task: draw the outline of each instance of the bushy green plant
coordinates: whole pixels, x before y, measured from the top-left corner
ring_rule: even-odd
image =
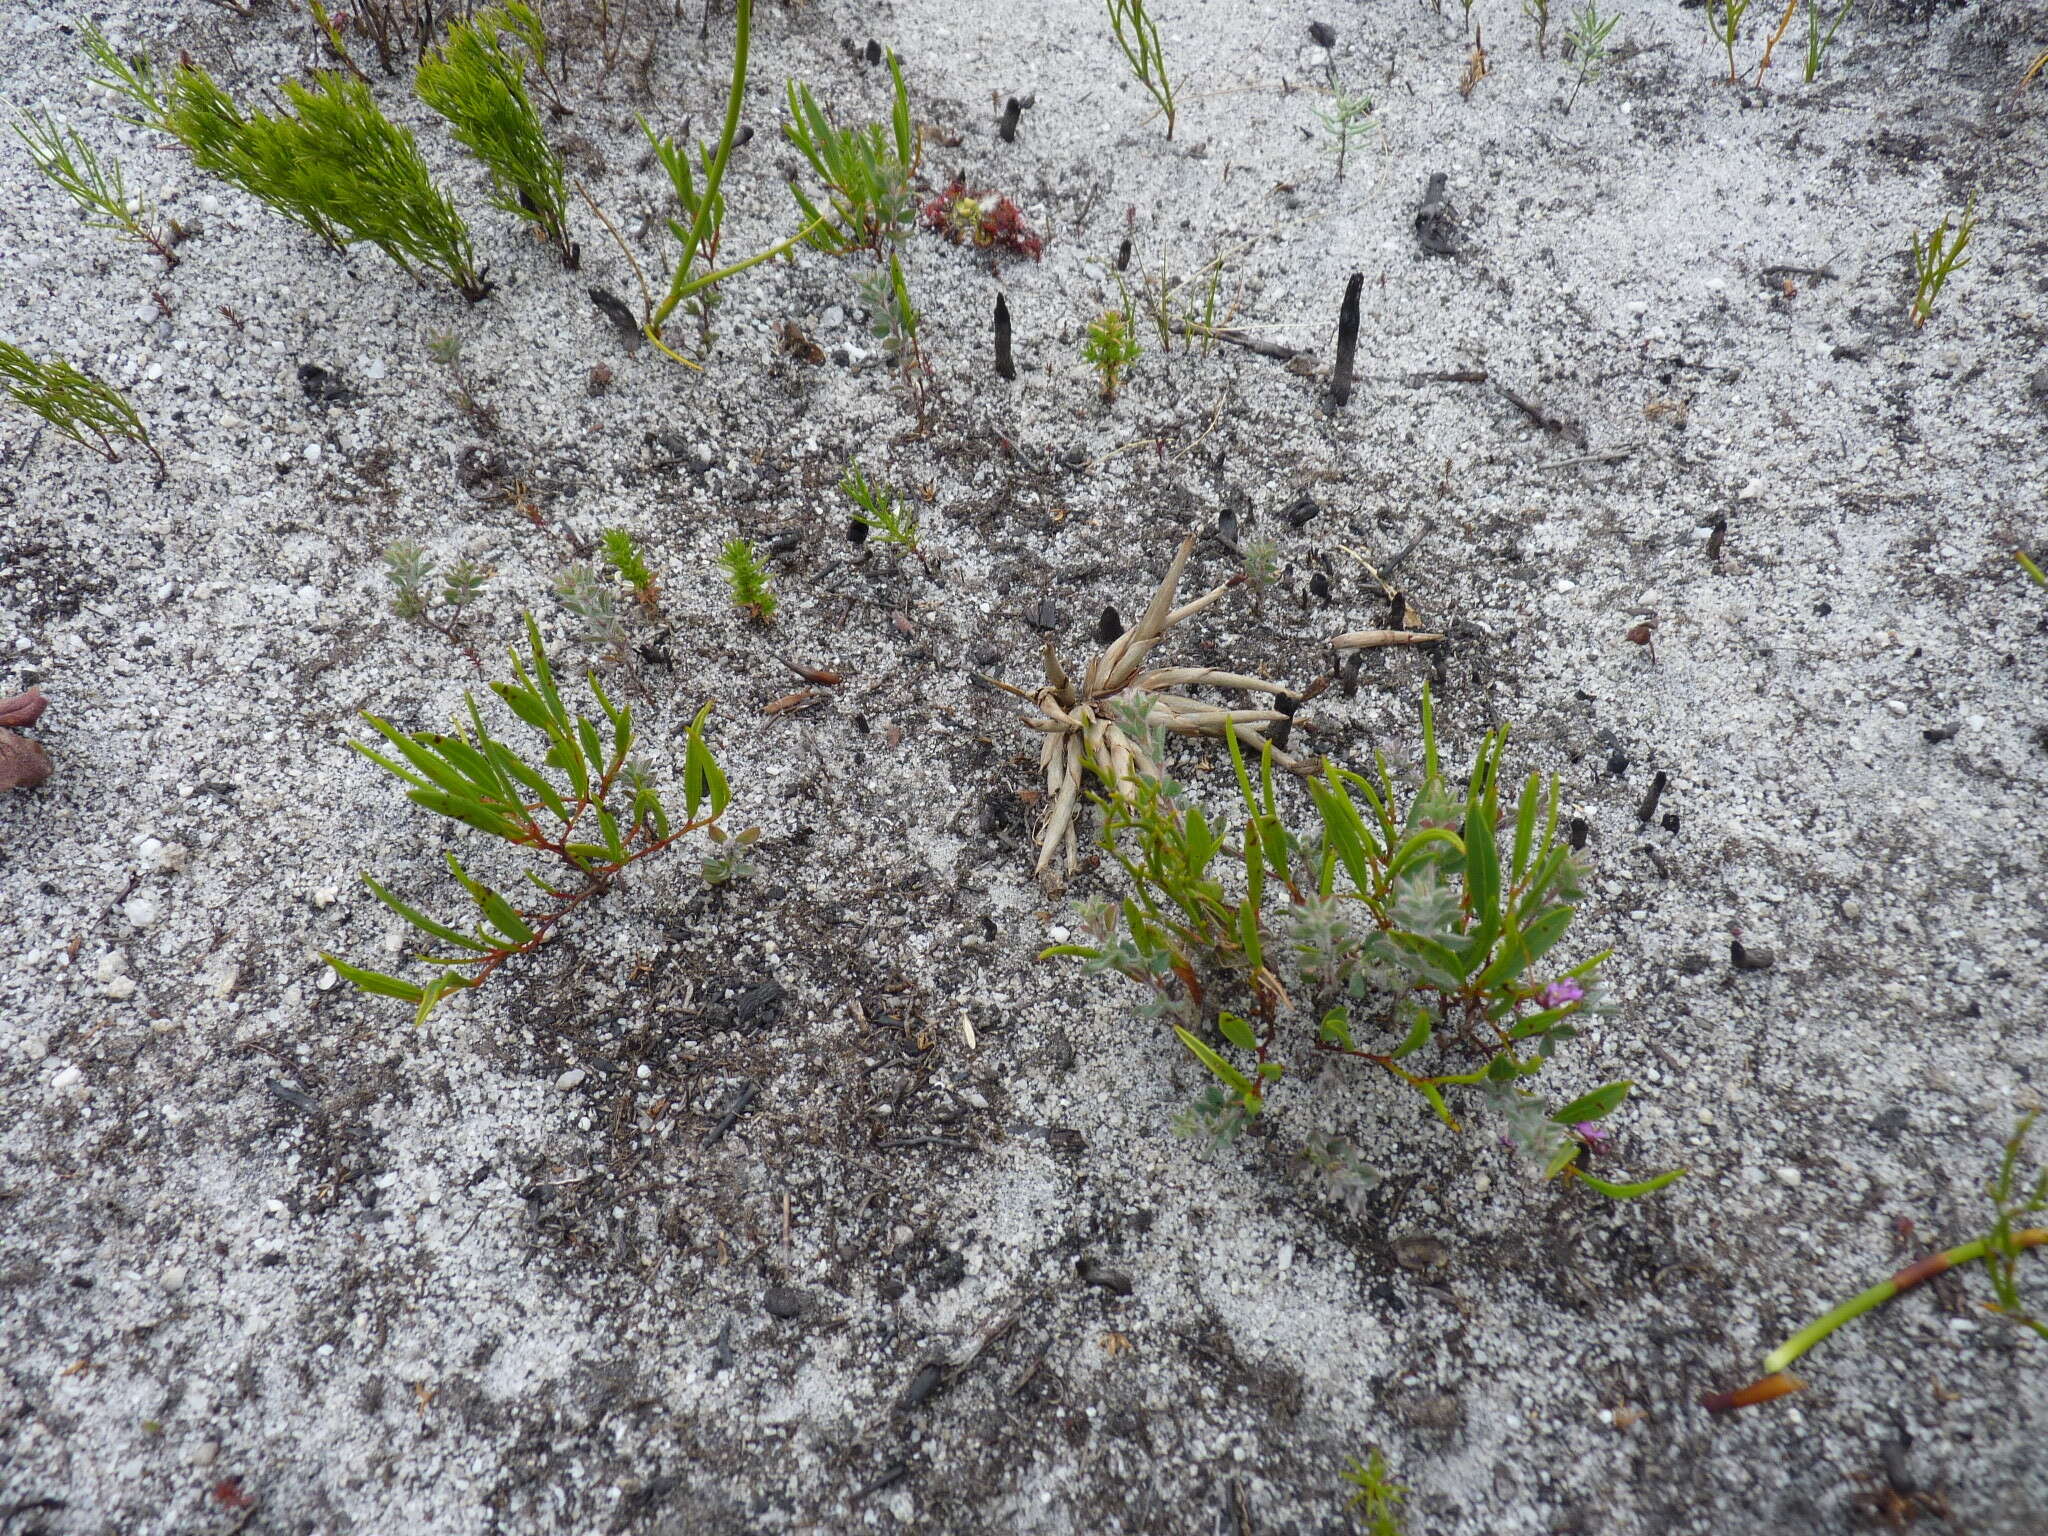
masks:
[[[1102,400],[1112,401],[1116,398],[1123,375],[1141,354],[1142,349],[1133,331],[1128,314],[1124,310],[1112,309],[1105,312],[1089,324],[1081,355],[1097,370]]]
[[[26,147],[35,166],[85,211],[91,227],[113,230],[126,239],[146,246],[172,269],[179,260],[173,248],[184,232],[174,220],[162,234],[146,220],[147,208],[138,201],[132,207],[119,161],[110,156],[102,158],[74,129],[29,112],[13,128]]]
[[[366,992],[412,1003],[419,1024],[450,994],[480,985],[505,962],[539,949],[573,911],[608,889],[623,870],[698,831],[714,831],[730,800],[728,783],[703,738],[709,704],[698,711],[687,732],[683,768],[684,822],[675,826],[649,772],[632,754],[637,741],[631,707],[613,705],[593,673],[588,681],[605,723],[568,711],[557,689],[537,625],[527,617],[530,663],[511,651],[514,681],[490,685],[518,719],[546,739],[545,755],[535,762],[492,734],[473,695],[466,695],[468,726],[455,733],[402,731],[376,716],[364,715],[395,755],[352,741],[351,746],[408,786],[407,797],[426,809],[516,848],[550,856],[559,868],[546,877],[526,870],[526,879],[540,894],[537,905],[519,908],[505,894],[471,875],[452,852],[445,856],[451,874],[477,909],[478,925],[468,933],[416,910],[366,871],[361,877],[378,900],[446,950],[415,957],[441,973],[422,984],[323,955],[338,973]]]
[[[539,19],[522,0],[507,0],[503,6],[454,24],[445,43],[421,61],[414,84],[421,101],[448,120],[457,139],[486,166],[493,182],[493,205],[532,224],[557,250],[565,267],[576,269],[581,257],[567,227],[567,185],[562,162],[547,140],[525,82],[526,62],[502,41],[507,33],[518,39],[543,34]]]
[[[886,55],[894,92],[891,122],[836,127],[807,86],[790,79],[787,85],[789,120],[782,125],[785,138],[800,152],[823,188],[816,200],[795,181],[788,184],[807,226],[806,242],[824,253],[841,254],[859,250],[881,251],[886,243],[903,238],[914,229],[918,207],[911,181],[919,160],[919,145],[913,130],[905,80],[894,52]]]
[[[1934,304],[1952,274],[1969,263],[1966,252],[1976,227],[1975,202],[1974,196],[1953,232],[1946,213],[1940,226],[1923,239],[1917,230],[1911,235],[1911,251],[1917,290],[1909,313],[1914,327],[1921,327],[1932,314]]]
[[[394,593],[391,610],[400,618],[432,630],[468,652],[460,632],[466,611],[480,594],[489,573],[466,558],[459,559],[440,575],[440,591],[435,591],[435,566],[421,545],[408,539],[389,545],[383,556]],[[481,660],[469,651],[472,660],[481,672]]]
[[[838,487],[855,506],[854,519],[864,529],[863,538],[872,536],[881,542],[902,547],[913,553],[918,553],[918,520],[915,507],[880,483],[869,481],[858,463],[851,460]]]
[[[770,622],[778,604],[769,584],[768,575],[751,543],[743,538],[734,538],[724,545],[719,562],[727,576],[734,605],[765,625]]]
[[[1108,0],[1108,11],[1113,34],[1137,80],[1153,98],[1165,116],[1168,141],[1173,139],[1176,119],[1173,85],[1166,71],[1158,26],[1149,12],[1146,0]]]
[[[622,527],[605,530],[602,536],[602,551],[605,561],[631,589],[636,600],[651,614],[658,611],[658,583],[630,532]]]
[[[1573,919],[1582,873],[1573,851],[1556,836],[1560,788],[1531,773],[1505,823],[1497,790],[1505,727],[1482,742],[1463,796],[1446,784],[1439,761],[1429,695],[1423,699],[1423,780],[1404,812],[1383,758],[1377,783],[1331,765],[1306,781],[1318,820],[1307,832],[1290,828],[1279,807],[1270,745],[1255,783],[1235,734],[1227,735],[1244,811],[1234,827],[1212,819],[1169,779],[1140,779],[1098,799],[1105,819],[1101,847],[1130,879],[1132,895],[1083,907],[1084,942],[1047,949],[1143,984],[1152,994],[1148,1005],[1215,1080],[1178,1128],[1201,1139],[1225,1144],[1261,1113],[1297,1051],[1290,1026],[1323,1058],[1368,1061],[1420,1093],[1448,1127],[1458,1129],[1445,1089],[1474,1091],[1498,1129],[1544,1177],[1571,1176],[1616,1199],[1644,1194],[1676,1179],[1676,1172],[1633,1184],[1606,1180],[1587,1167],[1609,1136],[1599,1123],[1623,1102],[1631,1084],[1615,1081],[1553,1108],[1523,1087],[1605,1002],[1598,977],[1603,953],[1558,972],[1546,963]],[[1370,1169],[1324,1146],[1316,1162],[1345,1164],[1351,1178],[1370,1178]],[[1133,711],[1124,733],[1158,731]]]
[[[1354,1489],[1349,1501],[1351,1507],[1366,1523],[1366,1536],[1405,1536],[1400,1511],[1409,1490],[1406,1486],[1392,1481],[1390,1469],[1381,1450],[1373,1446],[1364,1461],[1353,1459],[1342,1476]]]
[[[88,29],[85,46],[109,77],[96,82],[129,98],[142,112],[136,121],[168,133],[186,147],[198,167],[233,183],[337,249],[362,241],[376,246],[408,273],[432,272],[444,277],[472,304],[492,290],[476,263],[467,228],[449,196],[434,183],[410,132],[383,115],[365,82],[332,71],[314,71],[311,87],[289,79],[280,86],[290,110],[281,116],[239,106],[201,67],[182,61],[161,89],[146,59],[122,59],[97,29]]]
[[[138,414],[118,390],[91,377],[59,357],[40,362],[18,346],[0,340],[0,379],[9,397],[41,417],[64,436],[103,455],[110,463],[119,461],[113,444],[116,438],[138,443],[155,458],[161,471],[166,465]]]

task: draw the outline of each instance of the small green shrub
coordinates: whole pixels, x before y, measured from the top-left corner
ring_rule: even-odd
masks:
[[[35,413],[70,440],[102,454],[109,462],[119,462],[113,444],[117,437],[140,445],[156,459],[160,472],[167,467],[140,418],[119,391],[87,375],[62,358],[42,363],[15,345],[0,340],[0,377],[10,398]]]
[[[1107,310],[1089,325],[1082,350],[1084,359],[1096,369],[1100,382],[1101,399],[1114,402],[1124,374],[1141,354],[1142,350],[1124,310]]]
[[[1598,77],[1604,68],[1608,53],[1607,41],[1620,19],[1619,13],[1605,17],[1599,14],[1594,0],[1587,0],[1585,6],[1571,21],[1566,34],[1571,57],[1578,63],[1578,73],[1564,111],[1569,114],[1581,89]]]
[[[1923,240],[1917,230],[1911,234],[1911,253],[1917,289],[1909,314],[1913,324],[1918,329],[1932,316],[1934,304],[1952,274],[1969,263],[1966,252],[1976,227],[1975,200],[1973,196],[1956,228],[1951,232],[1949,217],[1945,214],[1941,225]]]
[[[709,704],[698,711],[687,732],[683,770],[684,822],[676,826],[648,771],[632,754],[637,741],[631,707],[613,705],[594,674],[587,680],[606,723],[568,711],[559,695],[536,623],[527,617],[530,664],[512,650],[514,682],[490,685],[518,719],[546,739],[545,757],[534,762],[491,734],[473,695],[466,695],[469,724],[455,733],[405,732],[370,714],[364,716],[396,755],[354,741],[349,745],[405,784],[407,797],[428,810],[518,848],[550,856],[559,867],[547,877],[526,870],[526,881],[541,894],[537,905],[520,909],[501,891],[473,877],[452,852],[445,856],[450,873],[478,910],[478,925],[468,933],[412,908],[366,871],[361,877],[378,900],[446,950],[416,957],[441,973],[422,985],[324,955],[341,975],[366,992],[412,1003],[419,1024],[451,993],[479,986],[506,961],[538,950],[573,911],[608,889],[623,870],[700,830],[714,833],[731,797],[726,780],[703,738]]]
[[[916,509],[885,486],[868,481],[857,462],[850,462],[839,488],[855,505],[853,519],[862,541],[871,535],[883,543],[904,547],[914,554],[918,552],[918,522]]]
[[[808,228],[806,242],[823,253],[842,254],[860,250],[881,251],[886,243],[906,238],[914,228],[919,209],[911,181],[919,161],[919,145],[913,132],[905,80],[894,52],[886,56],[895,91],[890,122],[836,128],[807,85],[787,83],[789,119],[783,126],[784,135],[803,157],[824,189],[817,201],[795,181],[788,184]]]
[[[751,543],[743,538],[734,538],[724,545],[719,562],[728,577],[733,604],[761,623],[770,623],[778,604],[769,584],[768,575]]]
[[[622,528],[612,528],[602,534],[602,550],[605,560],[632,591],[635,598],[650,615],[659,611],[658,584],[630,532]]]
[[[489,171],[494,187],[493,205],[532,224],[557,250],[565,267],[576,269],[581,255],[568,230],[566,181],[562,161],[549,144],[525,83],[526,63],[503,43],[503,35],[544,37],[538,17],[520,0],[507,0],[502,8],[480,12],[472,21],[455,23],[446,42],[421,62],[414,84],[420,100],[449,121],[456,137]]]
[[[277,116],[238,105],[202,68],[182,61],[161,90],[146,59],[122,59],[94,28],[86,33],[87,52],[109,75],[96,83],[128,97],[143,114],[132,120],[167,132],[187,148],[198,168],[222,177],[338,249],[359,241],[375,245],[408,273],[432,272],[444,277],[472,304],[485,298],[492,288],[476,265],[467,227],[448,196],[434,183],[411,133],[384,116],[364,82],[330,71],[314,71],[312,87],[287,79],[281,88],[290,112]]]
[[[467,609],[480,595],[489,573],[466,558],[455,561],[440,577],[440,591],[434,591],[435,566],[422,547],[412,540],[401,540],[388,547],[384,554],[386,574],[393,587],[392,611],[400,618],[439,634],[466,652],[481,673],[481,660],[467,646],[460,633]]]
[[[1235,734],[1227,736],[1244,811],[1235,828],[1211,818],[1168,779],[1127,779],[1121,794],[1096,796],[1105,819],[1101,848],[1130,878],[1130,897],[1083,905],[1084,941],[1044,952],[1083,959],[1091,973],[1122,975],[1150,990],[1149,1014],[1163,1019],[1215,1081],[1175,1124],[1182,1135],[1225,1146],[1258,1117],[1299,1051],[1282,1031],[1305,1033],[1315,1059],[1368,1061],[1421,1094],[1445,1125],[1458,1130],[1445,1090],[1474,1090],[1499,1131],[1545,1179],[1568,1175],[1615,1199],[1647,1194],[1679,1176],[1677,1171],[1637,1183],[1617,1183],[1589,1171],[1610,1137],[1600,1123],[1625,1100],[1631,1085],[1619,1080],[1552,1107],[1525,1088],[1586,1017],[1607,1008],[1597,975],[1604,953],[1557,972],[1545,962],[1571,925],[1580,891],[1580,862],[1558,835],[1559,784],[1530,774],[1505,824],[1497,791],[1505,728],[1481,743],[1463,796],[1449,788],[1439,764],[1430,699],[1424,692],[1422,783],[1405,810],[1382,758],[1377,782],[1330,765],[1306,781],[1317,819],[1307,831],[1291,829],[1279,809],[1270,744],[1255,782]],[[1343,1199],[1377,1181],[1362,1151],[1324,1134],[1311,1141],[1309,1162]],[[1142,757],[1161,761],[1160,729],[1135,705],[1121,724],[1126,736],[1148,736]]]
[[[1366,1523],[1366,1536],[1405,1536],[1400,1511],[1409,1491],[1407,1487],[1391,1480],[1391,1471],[1381,1450],[1373,1446],[1365,1461],[1353,1460],[1342,1476],[1354,1489],[1349,1501],[1350,1506]]]
[[[1368,93],[1352,91],[1340,81],[1333,85],[1330,109],[1326,112],[1318,109],[1316,115],[1326,128],[1336,160],[1335,178],[1343,179],[1350,147],[1369,137],[1373,129],[1372,118],[1374,104]]]

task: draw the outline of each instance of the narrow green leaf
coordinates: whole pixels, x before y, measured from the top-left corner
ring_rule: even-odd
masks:
[[[1435,732],[1433,699],[1429,684],[1425,682],[1423,690],[1421,705],[1422,728],[1424,744],[1424,768],[1426,784],[1434,784],[1440,776],[1438,751]]]
[[[1475,786],[1468,799],[1465,833],[1466,854],[1465,865],[1466,897],[1475,921],[1468,938],[1475,960],[1491,949],[1493,940],[1500,930],[1500,867],[1493,827],[1487,810],[1487,797]]]
[[[1088,959],[1098,959],[1102,953],[1101,949],[1077,945],[1059,945],[1046,948],[1040,952],[1037,958],[1043,960],[1054,957],[1072,957]]]
[[[469,875],[453,853],[444,854],[450,870],[469,893],[480,909],[488,926],[513,945],[522,947],[531,943],[536,935],[504,897],[493,888]]]
[[[1629,1080],[1619,1080],[1605,1085],[1573,1100],[1552,1112],[1549,1118],[1558,1123],[1567,1125],[1604,1118],[1625,1100],[1632,1086]]]
[[[424,915],[398,898],[366,871],[361,877],[377,899],[412,925],[442,941],[482,953],[490,953],[492,948],[450,926]]]
[[[1348,1050],[1355,1048],[1349,1025],[1348,1011],[1340,1005],[1329,1010],[1325,1015],[1319,1027],[1319,1039],[1334,1043]]]
[[[608,854],[614,862],[624,863],[628,855],[621,838],[616,818],[601,804],[597,809],[599,823]]]
[[[415,1003],[422,1000],[425,992],[421,987],[390,975],[353,966],[333,955],[323,952],[322,957],[341,976],[366,993],[396,998]]]
[[[1277,1080],[1283,1075],[1285,1068],[1283,1063],[1275,1061],[1269,1061],[1258,1064],[1257,1075],[1262,1081],[1269,1082]]]
[[[423,1025],[435,1007],[447,996],[478,984],[475,979],[445,973],[425,987],[415,1018],[416,1027]]]
[[[1219,1016],[1219,1030],[1230,1043],[1245,1051],[1256,1052],[1258,1044],[1255,1032],[1246,1020],[1228,1011],[1222,1011]]]
[[[1686,1169],[1675,1169],[1647,1180],[1634,1183],[1613,1183],[1590,1174],[1575,1166],[1572,1171],[1575,1177],[1603,1195],[1616,1200],[1638,1198],[1658,1191],[1685,1175]]]
[[[415,789],[408,792],[408,797],[429,810],[510,842],[518,843],[525,837],[525,831],[496,812],[472,799],[460,798],[435,790]]]
[[[1260,1106],[1259,1090],[1252,1080],[1232,1066],[1217,1053],[1183,1027],[1175,1026],[1175,1033],[1187,1049],[1222,1083],[1238,1094],[1247,1110],[1256,1114]]]
[[[1387,933],[1388,940],[1419,962],[1418,969],[1431,984],[1454,991],[1461,987],[1468,972],[1466,964],[1459,956],[1442,943],[1427,936],[1401,930],[1392,930]]]
[[[586,760],[601,775],[604,759],[602,740],[594,723],[587,718],[579,715],[576,721],[579,742]]]
[[[1537,817],[1541,804],[1541,778],[1533,770],[1525,782],[1518,804],[1516,828],[1513,846],[1510,879],[1518,887],[1528,866]]]
[[[428,780],[453,795],[469,797],[476,795],[476,786],[456,769],[451,762],[410,735],[399,730],[377,717],[365,715],[365,719],[376,729]],[[385,759],[366,748],[358,748],[368,755],[372,755],[394,772],[400,772]]]
[[[529,689],[501,682],[493,682],[490,686],[521,721],[532,728],[553,735],[554,723],[539,695]]]
[[[537,622],[529,612],[525,617],[538,691],[557,732],[565,737],[571,729],[570,717],[559,696]]]
[[[1430,1040],[1433,1028],[1433,1020],[1427,1007],[1416,1004],[1414,1021],[1406,1036],[1391,1054],[1392,1059],[1400,1060],[1418,1050]]]
[[[489,754],[500,770],[534,793],[553,817],[566,824],[569,820],[567,808],[556,789],[546,777],[534,769],[507,746],[494,740],[487,744]]]
[[[1460,1131],[1461,1127],[1451,1113],[1440,1091],[1433,1082],[1421,1081],[1414,1084],[1426,1098],[1445,1125],[1454,1131]]]
[[[1259,813],[1259,807],[1235,729],[1233,716],[1226,714],[1223,729],[1223,734],[1238,781],[1242,797],[1248,813],[1254,817]]]

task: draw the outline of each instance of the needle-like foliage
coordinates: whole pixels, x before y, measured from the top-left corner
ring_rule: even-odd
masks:
[[[173,248],[180,231],[175,223],[161,235],[145,220],[146,209],[131,206],[119,161],[110,156],[103,158],[72,128],[29,112],[13,129],[23,142],[38,170],[71,197],[87,214],[92,227],[114,230],[125,238],[148,247],[171,269],[179,260]]]
[[[118,437],[138,444],[151,453],[162,470],[164,462],[141,419],[119,391],[87,375],[62,358],[42,363],[15,345],[0,340],[0,382],[10,397],[41,417],[64,436],[103,455],[110,462],[119,461],[112,442]]]
[[[522,0],[508,0],[504,7],[479,13],[472,21],[453,25],[446,43],[421,62],[414,85],[422,101],[449,121],[456,138],[489,169],[494,188],[493,205],[528,222],[557,249],[566,268],[576,269],[581,257],[567,227],[567,186],[562,162],[548,142],[525,83],[526,63],[504,40],[505,33],[524,40],[540,32],[540,21]]]

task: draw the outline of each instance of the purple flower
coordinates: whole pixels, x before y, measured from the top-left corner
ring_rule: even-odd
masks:
[[[1597,1148],[1611,1138],[1612,1132],[1595,1121],[1576,1122],[1572,1127],[1574,1134],[1590,1147]]]
[[[1538,1001],[1544,1009],[1560,1008],[1581,1001],[1585,995],[1584,990],[1575,980],[1563,979],[1549,984],[1540,995]]]

